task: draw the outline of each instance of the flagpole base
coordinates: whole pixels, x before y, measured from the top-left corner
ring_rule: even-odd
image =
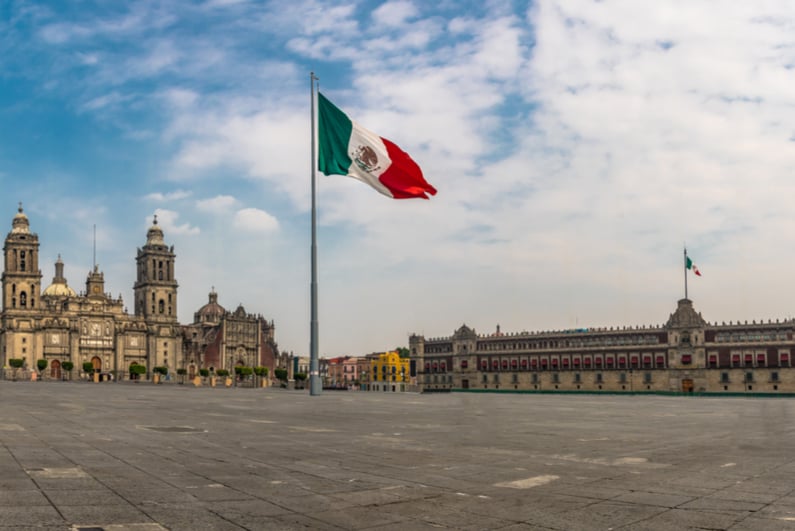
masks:
[[[310,395],[315,396],[320,395],[322,391],[322,383],[321,379],[319,375],[310,375]]]

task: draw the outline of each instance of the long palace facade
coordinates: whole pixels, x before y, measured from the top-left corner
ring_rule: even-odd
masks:
[[[681,299],[665,325],[653,327],[580,328],[550,332],[503,333],[498,329],[492,334],[482,335],[463,324],[451,337],[426,339],[416,334],[409,337],[412,368],[419,388],[424,391],[479,390],[510,391],[542,391],[730,393],[763,393],[780,394],[795,393],[795,371],[791,364],[795,346],[795,324],[793,320],[720,324],[706,322],[694,308],[691,299]]]

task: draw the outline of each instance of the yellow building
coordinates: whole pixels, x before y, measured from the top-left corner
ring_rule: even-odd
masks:
[[[396,392],[401,392],[405,391],[409,380],[409,359],[400,357],[397,351],[390,351],[383,353],[379,353],[371,356],[370,381],[369,389],[373,391]]]

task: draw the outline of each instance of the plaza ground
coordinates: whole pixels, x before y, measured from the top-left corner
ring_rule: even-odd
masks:
[[[320,396],[279,389],[203,388],[172,384],[24,382],[0,381],[0,528],[140,530],[177,529],[366,529],[389,530],[440,529],[672,530],[693,529],[770,530],[795,529],[795,399],[785,398],[712,398],[657,396],[325,392]]]

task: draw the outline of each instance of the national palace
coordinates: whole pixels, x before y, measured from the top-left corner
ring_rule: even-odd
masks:
[[[180,325],[177,318],[177,289],[174,247],[166,244],[163,232],[156,218],[147,232],[145,245],[136,251],[137,277],[134,283],[134,313],[130,314],[120,296],[115,298],[105,291],[104,276],[96,264],[86,277],[85,292],[78,293],[69,286],[64,274],[64,264],[59,256],[54,266],[54,276],[50,285],[42,289],[42,274],[39,268],[39,236],[30,230],[29,219],[20,205],[4,244],[4,269],[2,275],[2,309],[0,313],[0,365],[8,368],[10,359],[22,359],[27,368],[35,368],[39,360],[47,360],[46,378],[61,379],[63,362],[70,362],[77,368],[90,361],[96,373],[123,379],[132,364],[144,365],[149,373],[155,366],[167,367],[172,374],[178,369],[184,369],[191,378],[201,369],[229,369],[237,365],[269,367],[271,376],[277,366],[293,367],[288,354],[280,354],[274,338],[275,324],[259,315],[247,313],[242,305],[231,313],[219,305],[215,291],[211,291],[208,303],[197,311],[192,324]]]
[[[795,350],[795,320],[710,324],[694,309],[692,301],[686,298],[678,301],[678,306],[664,325],[655,327],[580,328],[550,332],[502,333],[498,327],[494,333],[483,335],[464,325],[448,337],[427,339],[416,334],[409,337],[412,370],[422,391],[470,390],[564,392],[767,393],[773,394],[795,393],[795,369],[791,368],[791,359]]]

